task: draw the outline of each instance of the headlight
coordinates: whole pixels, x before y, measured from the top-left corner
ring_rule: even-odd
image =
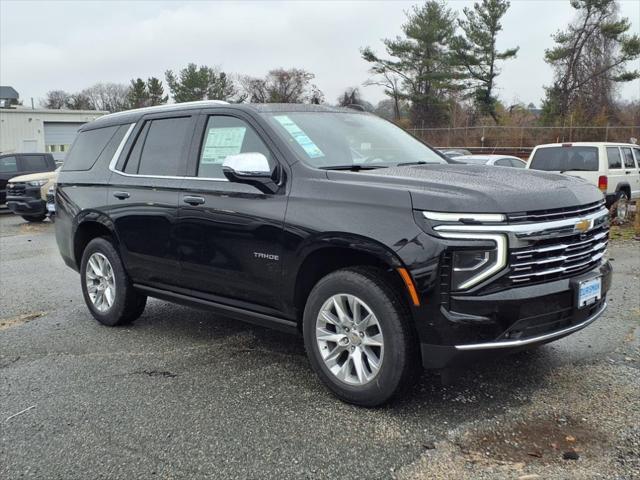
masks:
[[[507,241],[505,236],[500,234],[438,232],[442,237],[467,240],[487,240],[493,242],[496,247],[485,249],[473,249],[457,250],[453,252],[452,259],[451,286],[452,290],[464,290],[477,285],[502,270],[507,264]]]
[[[38,179],[40,180],[35,180],[29,181],[26,183],[30,186],[37,187],[41,187],[45,185],[48,181],[47,179]]]

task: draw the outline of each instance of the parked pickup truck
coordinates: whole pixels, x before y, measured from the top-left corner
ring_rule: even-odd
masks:
[[[58,176],[58,170],[43,172],[24,175],[10,179],[7,185],[7,193],[6,202],[7,206],[12,212],[30,222],[41,222],[47,217],[47,194],[51,186],[54,185]]]
[[[22,175],[40,172],[50,172],[56,169],[56,164],[52,154],[42,153],[17,153],[13,154],[6,154],[0,155],[0,204],[6,203],[6,186],[9,179]]]
[[[312,368],[332,392],[345,401],[367,406],[379,405],[403,390],[423,367],[441,369],[550,342],[587,327],[605,311],[612,270],[606,256],[610,217],[598,188],[570,176],[521,169],[461,164],[447,159],[394,124],[364,112],[324,106],[228,104],[212,101],[159,106],[107,115],[82,127],[60,173],[56,189],[56,239],[64,262],[80,273],[80,284],[88,310],[102,324],[114,326],[132,322],[144,313],[147,296],[214,310],[221,314],[302,335]]]

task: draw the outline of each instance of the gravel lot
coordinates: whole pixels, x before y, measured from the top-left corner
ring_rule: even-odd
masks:
[[[608,312],[588,329],[539,349],[468,368],[453,385],[441,386],[437,377],[427,372],[409,396],[381,409],[367,410],[347,405],[333,398],[313,375],[305,357],[301,339],[152,299],[141,319],[127,329],[102,327],[90,317],[82,301],[78,274],[65,267],[57,252],[52,224],[27,225],[19,217],[0,215],[0,478],[88,479],[93,478],[362,478],[373,479],[490,478],[625,479],[640,478],[640,242],[616,240],[611,249],[615,272]]]

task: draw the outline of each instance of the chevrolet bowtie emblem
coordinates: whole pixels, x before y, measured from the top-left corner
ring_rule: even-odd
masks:
[[[586,219],[584,219],[579,221],[575,224],[574,231],[583,233],[589,230],[591,226],[591,221]]]

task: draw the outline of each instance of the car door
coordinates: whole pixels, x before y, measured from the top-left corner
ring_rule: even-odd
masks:
[[[125,265],[134,282],[161,288],[179,283],[178,271],[179,263],[175,238],[180,190],[186,170],[187,158],[197,116],[194,112],[181,111],[178,115],[148,116],[139,121],[127,142],[125,152],[113,168],[108,194],[109,213],[118,237]]]
[[[640,172],[634,156],[633,149],[630,147],[621,147],[622,156],[624,165],[625,175],[630,186],[631,194],[631,199],[640,198]],[[636,149],[636,157],[638,157],[638,149]]]
[[[225,111],[218,108],[215,113],[202,113],[192,150],[189,176],[184,182],[180,200],[178,232],[182,285],[190,290],[190,294],[203,296],[212,300],[268,313],[276,313],[280,310],[281,254],[283,235],[283,226],[287,198],[283,187],[276,194],[264,193],[252,185],[230,182],[223,176],[222,165],[227,155],[243,153],[261,153],[266,156],[273,169],[281,169],[284,165],[269,138],[250,115],[239,111]]]
[[[6,186],[9,180],[14,177],[18,175],[18,161],[17,156],[4,156],[0,158],[0,204],[4,204],[6,201]]]

